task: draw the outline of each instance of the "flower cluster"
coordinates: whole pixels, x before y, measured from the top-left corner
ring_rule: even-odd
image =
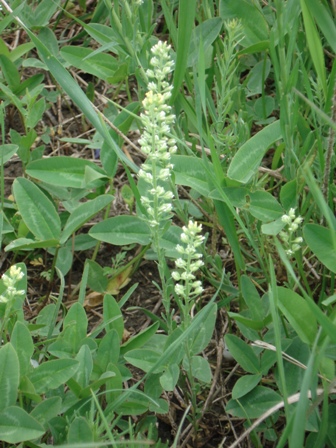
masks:
[[[169,55],[170,46],[163,42],[159,41],[151,50],[153,56],[150,61],[152,69],[147,70],[147,77],[152,80],[147,84],[149,89],[143,102],[144,112],[141,117],[144,128],[142,136],[139,140],[142,150],[147,157],[146,161],[142,166],[138,174],[139,178],[144,180],[148,187],[145,195],[142,196],[141,201],[147,212],[149,225],[152,227],[158,228],[162,222],[171,217],[173,193],[169,190],[169,182],[173,166],[170,162],[171,154],[175,153],[177,149],[175,139],[171,137],[171,125],[174,123],[175,117],[171,112],[171,107],[168,103],[171,96],[172,87],[166,80],[168,74],[172,71],[174,64]]]
[[[18,295],[25,295],[25,290],[16,290],[16,283],[22,279],[24,275],[20,267],[13,265],[9,271],[9,275],[3,273],[2,279],[3,283],[6,288],[5,294],[0,295],[0,302],[5,303],[9,302],[13,298]]]
[[[291,256],[302,247],[300,245],[303,241],[303,237],[295,237],[294,233],[299,229],[299,227],[303,220],[301,216],[296,217],[294,208],[291,208],[288,213],[282,216],[282,220],[286,225],[286,231],[281,231],[279,235],[281,239],[287,247],[286,252],[287,256]]]
[[[188,302],[202,293],[203,289],[201,281],[196,280],[195,272],[204,265],[203,261],[201,260],[202,254],[198,252],[197,248],[204,242],[204,236],[198,234],[202,231],[202,226],[189,220],[188,226],[182,228],[183,232],[180,238],[184,245],[177,245],[176,249],[182,256],[175,261],[177,271],[172,272],[173,279],[178,282],[175,286],[175,291],[177,295],[183,298]]]

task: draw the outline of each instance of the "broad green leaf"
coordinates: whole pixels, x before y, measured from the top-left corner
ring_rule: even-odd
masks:
[[[256,387],[259,383],[263,375],[259,374],[254,374],[256,375],[245,375],[238,379],[234,386],[232,390],[232,399],[237,400],[243,396],[247,394]]]
[[[278,307],[287,319],[302,341],[308,344],[312,344],[314,342],[317,332],[317,322],[314,314],[305,300],[295,292],[284,287],[277,287],[278,301]]]
[[[120,349],[121,355],[123,355],[129,351],[138,348],[142,347],[156,332],[159,326],[159,325],[158,321],[138,334],[129,339],[129,340],[122,345]]]
[[[110,55],[103,53],[93,54],[94,51],[88,48],[77,46],[64,46],[60,52],[61,56],[71,65],[95,76],[110,83],[114,81],[114,76],[119,66],[118,61]]]
[[[56,267],[62,274],[64,276],[69,272],[72,266],[73,262],[73,248],[64,246],[64,247],[59,248],[59,250],[57,256]]]
[[[20,368],[19,359],[17,354],[12,344],[8,343],[1,347],[0,352],[0,411],[16,403],[17,396],[18,392],[20,372]],[[3,440],[0,435],[0,440]],[[1,420],[0,425],[1,427]]]
[[[210,191],[207,180],[205,175],[204,164],[203,160],[199,158],[195,157],[180,155],[174,155],[171,159],[173,166],[174,166],[173,171],[175,177],[175,181],[177,185],[189,186],[197,191],[203,195],[207,197],[209,195]]]
[[[109,403],[113,402],[116,398],[122,394],[123,390],[123,379],[124,379],[118,367],[117,362],[116,364],[112,363],[109,363],[107,367],[107,371],[111,373],[111,371],[115,375],[107,380],[106,385],[106,399],[107,403]]]
[[[89,48],[74,46],[66,46],[61,49],[61,56],[70,64],[82,70],[108,82],[113,82],[115,73],[118,69],[119,65],[117,60],[113,57],[105,53],[93,54],[95,52]]]
[[[191,361],[191,372],[192,374],[196,379],[205,383],[210,383],[212,379],[212,375],[211,370],[209,363],[206,359],[201,356],[192,356]]]
[[[46,106],[46,102],[44,98],[40,98],[37,102],[36,100],[33,105],[29,108],[28,112],[28,116],[26,120],[26,125],[29,129],[33,129],[42,118],[42,117],[44,113],[47,108]]]
[[[25,4],[25,7],[21,11],[20,18],[30,27],[40,27],[48,25],[49,20],[54,14],[59,6],[61,0],[55,0],[51,4],[49,0],[41,0],[38,4],[34,4],[34,7],[29,5],[30,4]]]
[[[59,240],[55,239],[51,239],[47,240],[37,241],[27,238],[18,238],[7,245],[5,249],[6,253],[8,251],[14,250],[12,251],[19,250],[30,250],[38,248],[41,248],[46,249],[51,247],[55,247],[59,244]]]
[[[210,341],[212,337],[215,326],[217,314],[217,305],[213,304],[210,308],[209,313],[206,319],[202,321],[198,327],[194,337],[190,345],[190,354],[195,355],[201,352],[206,348]]]
[[[165,255],[166,257],[175,259],[180,257],[180,254],[176,249],[177,244],[180,244],[181,241],[180,238],[182,232],[181,228],[177,226],[171,225],[161,238],[160,237],[159,243],[160,247],[165,250]]]
[[[200,49],[200,45],[202,42],[202,51],[206,54],[210,51],[211,53],[211,46],[213,42],[219,34],[223,25],[223,20],[219,17],[215,17],[209,19],[202,22],[193,30],[188,57],[187,67],[191,67],[196,63]]]
[[[155,350],[146,348],[142,348],[140,349],[135,349],[130,351],[126,353],[125,358],[127,362],[136,367],[139,368],[145,372],[158,373],[165,371],[165,364],[157,365],[161,357],[161,353]],[[155,366],[154,370],[150,370],[154,367]]]
[[[278,218],[278,219],[272,222],[264,224],[261,227],[262,233],[267,235],[271,235],[275,236],[279,234],[280,231],[284,228],[286,224],[283,222],[281,218]]]
[[[269,193],[265,191],[258,191],[249,193],[250,201],[248,209],[249,211],[254,217],[263,222],[269,222],[277,219],[281,217],[284,213],[282,208],[274,196]]]
[[[69,237],[85,223],[94,216],[105,207],[113,200],[113,196],[109,195],[101,195],[94,199],[86,202],[78,206],[70,215],[66,223],[61,236],[60,244],[64,244]]]
[[[120,342],[123,337],[124,327],[124,323],[122,314],[117,302],[110,294],[105,294],[103,301],[103,315],[104,323],[106,326],[106,330],[110,330],[115,329],[118,335]]]
[[[236,417],[253,419],[259,417],[268,410],[272,407],[282,401],[281,396],[273,390],[269,388],[262,386],[258,386],[249,393],[243,396],[238,400],[230,400],[226,407],[226,412]]]
[[[16,66],[9,58],[2,54],[0,54],[0,67],[3,75],[7,83],[11,90],[14,90],[20,83],[20,75]]]
[[[39,438],[45,433],[45,431],[41,424],[31,416],[23,409],[17,406],[11,406],[0,413],[0,440],[7,443],[14,444]]]
[[[297,188],[298,190],[297,184],[298,182],[296,178],[286,183],[281,187],[280,194],[280,201],[285,210],[289,210],[291,208],[296,208],[297,204]]]
[[[95,365],[98,365],[101,372],[106,371],[109,363],[117,364],[118,362],[120,351],[120,339],[115,329],[112,329],[104,336],[99,345],[96,357],[95,358]]]
[[[249,0],[220,0],[219,13],[223,20],[230,20],[235,18],[240,19],[243,25],[244,38],[243,43],[244,46],[248,46],[261,43],[259,42],[268,40],[269,33],[268,26],[265,16],[262,13],[261,8],[257,6],[257,4]]]
[[[303,229],[303,235],[305,240],[309,247],[319,260],[331,271],[336,273],[336,231],[323,227],[317,224],[306,224]]]
[[[89,235],[95,239],[116,245],[126,245],[135,243],[143,245],[149,244],[151,237],[150,230],[146,222],[135,216],[122,215],[104,220],[91,228]]]
[[[247,183],[254,175],[256,173],[264,155],[271,144],[282,138],[282,134],[279,120],[272,123],[264,128],[242,145],[231,161],[228,171],[228,175],[230,178],[243,183]]]
[[[266,325],[270,323],[271,319],[270,315],[266,316],[263,320],[252,319],[241,314],[233,312],[228,312],[228,315],[237,322],[242,324],[246,327],[257,331],[261,331]]]
[[[34,408],[30,415],[33,417],[42,425],[47,429],[47,425],[50,420],[56,416],[61,413],[62,403],[62,399],[59,397],[52,397],[45,399]]]
[[[161,375],[160,379],[160,383],[162,387],[165,391],[174,391],[175,388],[180,374],[180,369],[178,365],[179,364],[170,364],[163,374]]]
[[[30,361],[32,356],[34,352],[34,345],[31,334],[26,325],[21,322],[17,321],[15,324],[11,337],[11,342],[17,354],[20,366],[20,375],[21,377],[29,371],[31,367]]]
[[[54,205],[40,189],[32,182],[24,178],[16,178],[13,184],[13,190],[19,211],[26,225],[36,238],[42,240],[54,239],[59,240],[61,229],[60,219]]]
[[[67,440],[69,444],[73,444],[77,445],[82,443],[83,444],[91,444],[94,440],[94,435],[91,426],[84,417],[76,417],[70,425],[68,432],[68,438]]]
[[[244,300],[254,320],[262,320],[265,316],[260,296],[253,282],[248,276],[244,274],[241,278],[241,289]]]
[[[104,269],[99,264],[92,260],[87,259],[85,264],[89,266],[89,268],[87,282],[88,283],[88,287],[93,291],[102,293],[106,291],[108,284],[108,279],[106,275],[104,273]]]
[[[75,358],[79,363],[78,369],[72,378],[78,383],[81,388],[88,387],[93,367],[93,362],[91,352],[87,345],[82,345],[78,353]]]
[[[295,364],[284,359],[284,369],[286,388],[286,392],[289,396],[301,390],[301,386],[304,379],[305,370],[301,367],[296,365]],[[308,345],[301,341],[300,337],[295,337],[291,342],[290,346],[285,350],[287,355],[291,356],[293,358],[304,365],[308,365],[310,353],[310,350]],[[275,373],[275,377],[280,392],[283,394],[282,383],[279,377],[279,370],[277,369]]]
[[[243,208],[246,204],[246,197],[250,191],[248,189],[241,186],[237,187],[223,187],[222,190],[228,199],[234,207]],[[224,202],[223,194],[215,188],[208,196],[208,197]]]
[[[45,393],[50,390],[55,389],[64,384],[75,374],[79,366],[78,360],[68,359],[59,359],[45,362],[33,370],[29,377],[37,392],[41,394],[41,393]]]
[[[98,175],[102,177],[106,176],[104,171],[92,162],[88,160],[75,158],[64,156],[59,156],[50,158],[40,159],[32,162],[27,165],[26,173],[30,176],[48,184],[51,184],[56,186],[72,188],[88,188],[89,186],[85,179],[87,168],[91,168]]]
[[[11,159],[12,156],[17,153],[18,149],[18,145],[12,144],[5,144],[0,146],[0,167],[2,163],[4,164]]]
[[[87,334],[88,319],[85,311],[82,305],[78,302],[72,305],[64,319],[63,324],[64,329],[61,336],[62,336],[63,341],[67,342],[72,348],[72,352],[73,354],[77,353],[81,346],[82,342],[85,338]]]
[[[225,337],[225,342],[226,346],[231,354],[244,370],[249,373],[256,374],[260,372],[260,361],[253,350],[252,347],[245,342],[243,340],[232,334],[227,334]]]
[[[111,371],[105,371],[98,380],[91,382],[90,382],[89,386],[88,386],[80,391],[80,397],[83,398],[87,398],[91,397],[92,399],[92,392],[93,390],[97,390],[102,386],[107,383],[109,379],[110,379],[116,376],[115,372]],[[72,381],[72,380],[73,379],[69,380],[69,388]]]

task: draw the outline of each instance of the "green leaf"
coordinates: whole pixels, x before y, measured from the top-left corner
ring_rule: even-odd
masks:
[[[77,370],[73,377],[74,381],[76,381],[82,389],[88,386],[90,379],[93,367],[93,362],[91,352],[87,345],[82,345],[78,353],[75,358],[79,363],[78,369]]]
[[[100,292],[102,293],[106,291],[108,284],[108,279],[106,275],[104,274],[104,270],[99,264],[92,260],[87,259],[85,264],[89,266],[89,269],[87,282],[90,289],[96,292]]]
[[[171,225],[161,238],[160,237],[159,242],[160,248],[164,249],[166,257],[175,259],[180,257],[180,254],[176,249],[177,244],[180,244],[181,241],[180,236],[181,238],[182,229],[179,227],[175,225]]]
[[[20,75],[16,66],[9,58],[2,54],[0,54],[0,67],[3,75],[10,89],[13,90],[20,84]]]
[[[325,97],[327,94],[326,69],[325,65],[324,54],[323,48],[320,36],[318,32],[311,12],[307,6],[306,0],[300,0],[301,7],[304,24],[306,33],[305,34],[307,40],[308,46],[311,56],[320,84],[323,89]]]
[[[50,247],[55,247],[59,244],[59,240],[55,239],[51,239],[47,240],[37,241],[27,238],[18,238],[7,245],[5,249],[6,253],[8,251],[14,250],[12,251],[19,250],[30,250],[38,248],[41,248],[46,249]]]
[[[103,315],[104,323],[106,326],[106,330],[115,329],[118,335],[120,342],[123,337],[124,328],[124,324],[123,317],[117,302],[110,294],[105,294],[103,301]]]
[[[304,0],[318,26],[320,30],[325,37],[329,45],[334,53],[336,53],[336,27],[334,19],[323,2],[316,2],[316,0]]]
[[[86,202],[78,206],[70,215],[64,227],[60,240],[60,244],[64,244],[69,237],[84,224],[110,203],[113,200],[113,196],[109,195],[101,195],[94,199]]]
[[[203,195],[207,197],[209,195],[210,191],[206,177],[204,174],[204,163],[202,159],[195,157],[180,155],[174,155],[171,159],[173,166],[173,171],[175,178],[175,183],[178,185],[188,186],[194,189]],[[211,164],[210,167],[211,170]]]
[[[257,171],[260,164],[265,153],[271,144],[282,138],[282,134],[279,119],[264,128],[242,145],[231,161],[228,171],[228,175],[230,178],[243,183],[247,183]]]
[[[101,372],[105,372],[109,363],[117,364],[118,362],[120,351],[120,339],[115,329],[112,329],[104,336],[100,343],[95,360],[95,365],[98,365]]]
[[[0,166],[10,160],[13,155],[17,153],[19,147],[17,146],[19,145],[11,144],[5,144],[0,146]]]
[[[254,374],[256,375],[245,375],[237,380],[232,390],[232,399],[237,400],[243,396],[247,394],[257,386],[263,376],[260,374]]]
[[[94,238],[114,245],[126,245],[136,243],[143,245],[149,244],[151,237],[150,230],[146,222],[135,216],[122,215],[104,220],[91,228],[89,235]]]
[[[64,384],[75,374],[79,366],[78,360],[68,359],[59,359],[45,362],[33,370],[29,377],[37,392],[41,394],[49,391],[50,390],[55,389]]]
[[[317,333],[317,322],[314,314],[305,300],[295,292],[284,287],[277,287],[278,301],[278,307],[287,319],[302,341],[308,344],[313,344]]]
[[[6,343],[0,350],[0,409],[2,410],[16,403],[17,396],[18,392],[19,383],[20,371],[19,359],[16,352],[11,343]],[[0,419],[0,427],[2,423]],[[0,440],[5,440],[0,437]],[[1,435],[1,429],[0,432]]]
[[[212,379],[212,375],[211,370],[209,363],[206,359],[201,356],[193,356],[191,359],[191,372],[192,374],[196,379],[205,383],[210,383]]]
[[[248,276],[244,274],[241,278],[241,289],[244,300],[254,320],[262,320],[265,316],[260,296],[253,282]]]
[[[291,208],[296,208],[297,204],[297,180],[296,178],[286,183],[281,187],[280,194],[280,200],[282,205],[285,210],[289,210]]]
[[[99,176],[106,177],[106,173],[94,163],[84,159],[77,159],[65,156],[60,156],[49,158],[36,160],[27,165],[26,173],[30,176],[48,184],[51,184],[56,186],[72,188],[89,188],[89,184],[87,183],[85,178],[87,169],[91,168]]]
[[[54,205],[40,189],[32,182],[24,178],[16,178],[13,184],[13,192],[21,215],[25,223],[29,229],[37,239],[44,240],[54,239],[59,240],[61,229],[60,219]]]
[[[196,10],[196,0],[189,0],[186,2],[183,0],[179,1],[177,36],[177,44],[176,46],[177,50],[176,59],[173,82],[172,102],[174,101],[183,81],[187,65],[189,51],[192,32],[194,25],[194,21]]]
[[[32,440],[41,437],[45,432],[45,431],[38,421],[37,421],[24,410],[16,406],[11,406],[0,413],[0,440],[12,444],[17,444],[21,442]]]
[[[174,364],[170,364],[163,374],[161,375],[160,379],[160,383],[162,387],[165,391],[174,391],[175,388],[180,374],[180,369],[178,365],[173,363]]]
[[[165,364],[160,365],[156,365],[160,359],[162,354],[154,349],[142,348],[140,349],[135,349],[130,351],[124,356],[127,362],[138,368],[139,368],[145,372],[149,372],[154,366],[156,366],[154,370],[150,373],[159,373],[165,371]]]
[[[221,30],[223,24],[223,20],[219,17],[215,17],[209,19],[202,22],[193,30],[187,62],[187,66],[190,67],[194,65],[197,61],[201,43],[202,43],[202,51],[206,54],[210,51],[211,53],[211,46],[212,44],[219,34]]]
[[[30,360],[34,352],[34,344],[30,333],[26,325],[21,322],[17,321],[15,324],[11,337],[11,342],[17,354],[20,366],[20,377],[24,376],[31,368]]]
[[[109,379],[106,383],[106,399],[107,403],[115,402],[113,401],[122,394],[123,390],[123,381],[124,379],[117,365],[112,363],[109,363],[107,367],[107,371],[111,373],[114,373],[114,376],[110,378]]]
[[[225,337],[225,342],[226,346],[231,354],[244,370],[253,374],[256,374],[260,372],[260,361],[253,350],[251,346],[236,336],[228,333]]]
[[[142,347],[156,332],[159,327],[159,322],[156,322],[138,334],[129,339],[129,340],[122,345],[120,350],[121,354],[122,355],[123,355],[129,351],[138,348]]]
[[[217,314],[217,304],[212,304],[208,314],[205,320],[201,322],[201,323],[198,327],[194,337],[190,345],[190,354],[196,355],[201,352],[206,348],[210,341],[212,337],[215,326]]]
[[[25,3],[25,7],[22,11],[21,18],[24,22],[28,22],[28,27],[40,27],[48,25],[49,20],[53,15],[56,11],[60,4],[60,0],[55,0],[51,4],[49,0],[41,0],[34,9],[26,4]]]
[[[235,417],[252,419],[260,417],[264,413],[277,404],[282,401],[281,396],[277,393],[271,389],[267,388],[263,386],[258,386],[249,393],[243,396],[238,400],[231,399],[226,407],[226,411]]]
[[[249,193],[250,201],[248,210],[254,217],[263,222],[269,222],[277,219],[281,217],[284,213],[282,208],[274,196],[267,192],[263,191],[257,191]]]
[[[332,272],[336,273],[336,232],[330,229],[321,226],[316,224],[306,224],[303,229],[303,235],[305,240],[309,247],[319,260]]]
[[[110,55],[104,53],[94,54],[94,51],[86,47],[74,46],[64,46],[60,52],[61,56],[71,65],[87,73],[89,73],[107,82],[113,83],[114,79],[114,76],[119,66],[118,61]]]
[[[33,417],[42,425],[47,429],[48,427],[47,425],[50,420],[56,416],[61,413],[62,403],[62,399],[59,397],[53,397],[45,399],[34,408],[30,415]]]
[[[29,107],[28,114],[26,121],[26,126],[30,129],[34,128],[41,119],[47,107],[46,108],[46,103],[44,98],[41,98],[37,101],[36,101]]]
[[[94,440],[94,436],[91,427],[87,421],[84,417],[76,417],[70,425],[68,432],[68,443],[77,445],[83,443],[92,443]]]
[[[243,45],[246,46],[257,44],[261,41],[265,41],[268,40],[269,34],[268,25],[265,17],[262,13],[261,8],[249,0],[226,0],[220,0],[219,13],[224,20],[230,20],[236,18],[242,22],[244,35]]]
[[[65,344],[69,347],[71,347],[71,353],[76,354],[80,348],[87,334],[88,319],[85,311],[82,305],[78,302],[72,305],[64,319],[63,324],[64,329],[61,336]]]

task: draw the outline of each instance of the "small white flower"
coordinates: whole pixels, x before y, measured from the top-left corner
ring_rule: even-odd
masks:
[[[302,237],[297,237],[295,238],[293,234],[298,231],[300,225],[303,221],[303,218],[300,216],[296,217],[294,208],[291,208],[287,214],[283,215],[281,219],[285,223],[287,227],[279,233],[279,235],[285,246],[285,251],[288,256],[291,256],[301,248],[300,244],[304,241]]]
[[[181,271],[175,273],[173,278],[184,282],[183,288],[181,283],[175,287],[176,294],[183,298],[187,304],[192,299],[201,294],[203,290],[201,281],[196,280],[195,272],[199,270],[203,265],[202,254],[197,251],[197,248],[204,242],[204,237],[198,234],[202,231],[202,226],[190,220],[187,226],[183,226],[180,238],[181,241],[184,245],[177,244],[176,249],[184,258],[180,257],[175,262],[176,267]]]

